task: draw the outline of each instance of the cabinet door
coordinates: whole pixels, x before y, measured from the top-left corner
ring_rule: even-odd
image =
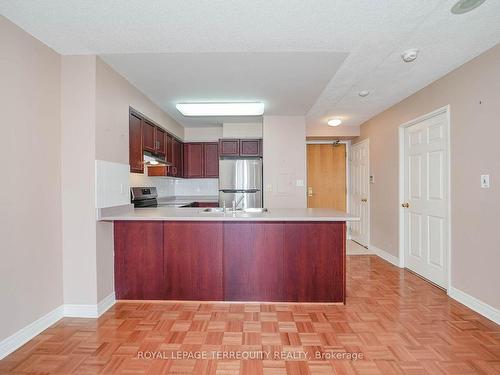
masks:
[[[129,117],[129,156],[130,172],[143,173],[143,162],[142,139],[142,133],[141,118],[130,112]]]
[[[155,135],[156,141],[155,139],[156,147],[156,153],[163,156],[166,155],[166,132],[161,129],[157,127],[156,130],[156,137]]]
[[[116,298],[137,300],[142,299],[165,299],[165,286],[163,260],[164,259],[163,222],[131,221],[116,221],[114,225],[114,245],[115,251],[114,258]]]
[[[219,142],[219,151],[221,156],[239,156],[240,152],[239,148],[240,144],[238,139],[220,139]]]
[[[204,178],[219,178],[219,153],[218,151],[219,147],[219,143],[204,143]]]
[[[284,240],[283,223],[278,222],[274,223],[268,222],[263,223],[253,222],[224,222],[224,286],[225,300],[234,301],[284,301],[284,278],[283,273],[284,249],[283,244]]]
[[[155,125],[151,124],[147,120],[143,120],[142,128],[143,148],[143,149],[154,153],[156,150],[156,129]]]
[[[344,302],[345,290],[345,222],[284,222],[284,256],[285,300],[297,302]]]
[[[164,246],[165,252],[164,265],[166,284],[166,299],[179,300],[209,300],[218,301],[223,299],[222,269],[223,231],[222,222],[164,222]]]
[[[184,143],[184,168],[185,166],[184,176],[187,178],[204,178],[204,165],[203,161],[204,155],[204,147],[203,143]]]
[[[169,167],[170,175],[175,177],[179,176],[179,167],[182,160],[181,155],[180,156],[181,150],[180,143],[175,137],[172,141],[172,158],[171,162],[173,166]]]
[[[241,139],[240,142],[240,155],[243,156],[260,156],[262,155],[261,146],[261,140],[259,139]]]
[[[168,162],[172,162],[172,143],[173,139],[171,135],[167,133],[165,138],[166,140],[166,161]]]

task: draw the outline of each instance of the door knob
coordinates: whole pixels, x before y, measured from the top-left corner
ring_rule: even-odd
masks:
[[[368,199],[365,198],[361,199],[361,202],[367,202],[367,200]]]
[[[404,208],[409,208],[410,207],[409,203],[405,202],[407,203],[403,203],[402,206]]]

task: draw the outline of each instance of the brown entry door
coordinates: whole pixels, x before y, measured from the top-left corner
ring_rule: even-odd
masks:
[[[334,145],[330,144],[307,144],[307,195],[309,208],[330,208],[342,211],[346,211],[346,144],[340,144]]]

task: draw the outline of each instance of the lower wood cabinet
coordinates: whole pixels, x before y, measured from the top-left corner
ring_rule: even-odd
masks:
[[[165,298],[173,300],[210,300],[214,301],[223,300],[223,267],[222,263],[223,247],[223,222],[164,222],[164,247],[165,255],[163,259],[165,274]]]
[[[164,255],[163,222],[157,221],[143,221],[139,222],[131,221],[114,222],[115,270],[115,287],[116,299],[165,299],[165,282],[163,261]]]
[[[284,228],[284,279],[285,289],[284,300],[289,301],[319,302],[334,301],[340,301],[344,300],[345,286],[344,272],[345,262],[345,225],[341,222],[302,222],[298,223],[288,222]],[[343,284],[342,288],[334,287]],[[326,287],[318,288],[318,284]]]
[[[145,299],[230,301],[345,302],[345,222],[232,222],[180,221],[128,221],[114,223],[115,253],[115,287],[117,299]]]
[[[284,227],[283,223],[227,222],[224,227],[224,271],[225,299],[232,301],[283,301],[285,288],[284,281],[284,262]]]

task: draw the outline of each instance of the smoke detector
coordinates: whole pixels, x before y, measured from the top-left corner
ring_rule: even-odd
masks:
[[[358,93],[358,94],[360,97],[364,97],[368,96],[370,92],[367,90],[363,90]]]
[[[404,62],[413,62],[417,58],[419,51],[418,49],[411,49],[404,51],[401,56]]]
[[[463,14],[468,12],[478,7],[486,1],[484,0],[460,0],[451,8],[451,12],[454,14]]]

